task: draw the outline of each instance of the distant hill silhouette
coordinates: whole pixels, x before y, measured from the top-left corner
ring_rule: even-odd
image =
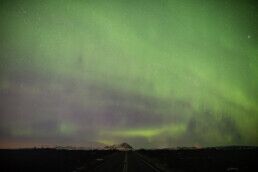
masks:
[[[115,145],[117,144],[109,146],[105,146],[105,149],[114,150],[123,150],[121,151],[126,150],[131,150],[134,148],[132,146],[127,143],[122,143],[120,144],[119,144]]]

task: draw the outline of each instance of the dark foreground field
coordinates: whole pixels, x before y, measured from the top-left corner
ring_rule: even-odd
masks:
[[[166,169],[173,172],[181,171],[186,172],[230,172],[236,171],[247,172],[258,172],[258,147],[223,147],[221,148],[192,149],[167,150],[166,149],[162,150],[140,150],[139,153],[146,156],[162,168]]]
[[[167,150],[169,149],[157,150],[148,150],[126,151],[104,150],[68,150],[46,149],[31,149],[9,150],[0,150],[0,171],[4,172],[27,171],[25,172],[36,171],[38,172],[43,171],[72,171],[76,172],[80,171],[109,172],[123,171],[130,172],[136,171],[137,172],[145,172],[149,171],[154,172],[160,171],[183,172],[227,172],[231,171],[256,172],[258,171],[258,149],[255,147],[228,147],[226,148],[192,149]]]
[[[102,159],[116,151],[106,150],[99,151],[97,150],[68,150],[46,149],[20,149],[18,150],[0,150],[0,172],[14,172],[19,171],[19,172],[23,171],[30,172],[30,171],[37,172],[43,172],[53,171],[68,172],[73,171],[78,168],[83,166],[85,170],[89,171],[89,170],[98,165],[104,161]]]

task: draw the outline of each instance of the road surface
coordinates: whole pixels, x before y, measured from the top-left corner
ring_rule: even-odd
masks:
[[[124,152],[119,152],[115,153],[107,158],[103,163],[95,168],[92,172],[161,172],[152,165],[143,159],[141,155],[133,151],[126,151]]]

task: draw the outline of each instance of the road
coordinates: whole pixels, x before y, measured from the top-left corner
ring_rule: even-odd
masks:
[[[102,164],[95,168],[92,172],[161,172],[149,163],[142,158],[141,155],[133,151],[126,151],[124,152],[119,152],[115,153],[107,158]]]

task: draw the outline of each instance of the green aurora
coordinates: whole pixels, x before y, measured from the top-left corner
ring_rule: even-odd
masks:
[[[126,141],[137,147],[207,146],[230,145],[258,145],[258,6],[254,1],[214,0],[210,1],[202,0],[193,1],[181,0],[81,0],[41,0],[35,1],[23,0],[9,1],[0,1],[0,140],[0,147],[18,147],[45,144],[54,145],[58,144],[86,145],[90,142],[111,143]]]

